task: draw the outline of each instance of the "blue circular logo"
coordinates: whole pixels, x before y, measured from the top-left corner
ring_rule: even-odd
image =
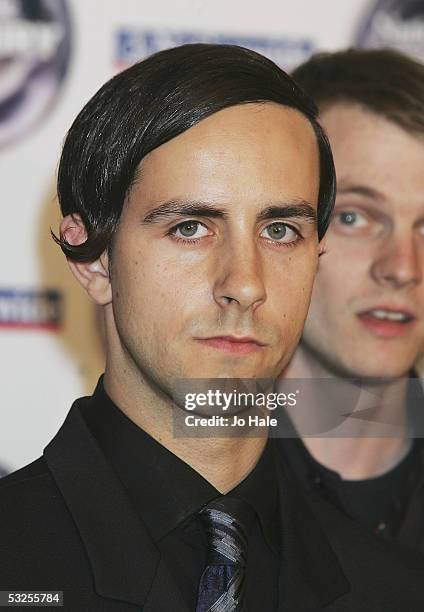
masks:
[[[368,12],[359,29],[357,37],[357,46],[365,48],[373,48],[390,47],[424,60],[424,0],[378,0]]]
[[[26,133],[48,113],[59,89],[67,70],[70,54],[70,23],[66,0],[0,0],[0,147],[10,143]]]

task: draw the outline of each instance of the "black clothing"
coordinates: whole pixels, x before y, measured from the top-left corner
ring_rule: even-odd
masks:
[[[324,466],[312,457],[300,438],[296,437],[296,431],[288,420],[285,424],[287,431],[292,431],[294,438],[280,439],[277,444],[291,470],[307,495],[313,491],[331,503],[348,516],[375,533],[424,553],[424,438],[420,437],[411,440],[411,448],[401,462],[391,470],[378,477],[356,481],[345,480],[336,472]],[[406,401],[410,432],[424,436],[424,394],[416,373],[411,371]]]
[[[136,510],[179,586],[190,609],[194,609],[200,577],[206,565],[207,542],[203,527],[197,513],[212,500],[221,497],[220,493],[197,472],[169,451],[136,425],[114,404],[105,391],[101,378],[93,395],[80,409],[89,428],[128,494]],[[278,579],[280,564],[279,543],[278,488],[272,448],[269,441],[258,463],[246,479],[228,494],[232,497],[238,497],[253,507],[258,524],[254,524],[248,547],[248,575],[255,575],[255,579],[247,581],[247,601],[262,600],[265,610],[277,610],[278,592]],[[257,558],[262,561],[258,567]]]
[[[148,511],[142,519],[140,512],[149,506],[149,499],[140,490],[138,502],[121,481],[87,424],[83,414],[87,415],[90,399],[84,398],[75,402],[59,432],[46,448],[43,457],[0,481],[0,590],[63,590],[65,612],[137,612],[190,612],[179,577],[172,574],[167,555],[174,545],[161,552],[160,547],[168,536],[151,535],[148,524]],[[282,554],[278,584],[279,600],[277,610],[281,612],[400,612],[422,612],[424,605],[424,564],[422,556],[397,549],[388,542],[373,536],[316,495],[310,495],[307,503],[274,448],[270,444],[278,487],[278,522]],[[151,522],[161,531],[171,517],[166,506],[174,503],[178,484],[168,496],[162,491],[165,507],[152,504]],[[248,580],[259,583],[262,558],[270,549],[266,537],[262,537],[261,511],[255,509],[258,514],[256,540],[258,545],[257,562]],[[272,612],[273,608],[256,599],[248,602],[255,612]],[[152,464],[141,458],[140,475],[148,483]],[[164,513],[165,519],[152,519],[154,511]],[[190,532],[187,540],[194,541]]]
[[[396,539],[406,518],[409,502],[423,475],[424,446],[420,440],[413,440],[411,448],[403,460],[391,470],[378,477],[361,480],[345,480],[336,472],[326,467],[314,459],[300,439],[287,439],[279,442],[283,448],[283,452],[299,480],[303,484],[305,491],[316,490],[327,500],[349,516],[374,532],[391,539]]]

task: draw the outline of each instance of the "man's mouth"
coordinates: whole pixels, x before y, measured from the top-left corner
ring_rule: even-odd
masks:
[[[403,335],[407,333],[416,321],[416,317],[409,311],[401,308],[397,309],[393,307],[381,307],[380,306],[358,313],[358,317],[362,324],[371,332],[381,337],[394,337]]]
[[[262,350],[267,345],[252,337],[240,337],[229,335],[224,336],[217,336],[205,338],[196,338],[197,341],[206,346],[228,353],[239,355],[244,355]]]

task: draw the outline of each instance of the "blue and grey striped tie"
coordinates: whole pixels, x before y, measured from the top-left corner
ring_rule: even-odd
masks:
[[[249,531],[254,519],[254,511],[250,506],[241,500],[229,497],[223,497],[208,504],[199,514],[205,529],[208,539],[208,550],[207,565],[200,579],[196,612],[241,612],[245,609],[243,601],[244,595],[245,571]]]

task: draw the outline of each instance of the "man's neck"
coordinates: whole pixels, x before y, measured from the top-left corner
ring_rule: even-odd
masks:
[[[367,388],[366,384],[362,383],[360,393],[356,398],[353,413],[372,410],[373,418],[360,417],[348,418],[327,437],[303,437],[303,442],[316,461],[340,474],[342,478],[352,480],[362,480],[380,476],[397,465],[407,453],[410,447],[410,441],[406,434],[406,392],[408,377],[404,377]],[[338,376],[317,359],[301,345],[297,351],[290,365],[284,373],[284,377],[303,379],[319,379],[334,378]],[[308,401],[317,405],[308,405],[308,414],[318,414],[322,408],[320,394],[308,394]],[[391,430],[384,424],[394,424],[395,434],[383,433]],[[382,424],[379,431],[376,421]],[[351,385],[346,378],[346,386]],[[351,437],[348,432],[356,432]],[[329,394],[332,388],[329,384]]]
[[[158,442],[199,473],[223,495],[239,484],[253,469],[261,456],[267,439],[262,432],[256,437],[249,436],[224,438],[210,437],[176,437],[174,431],[174,411],[183,409],[174,406],[169,398],[145,381],[141,382],[128,372],[116,371],[109,363],[105,370],[104,383],[105,389],[112,401],[138,426]],[[202,436],[205,436],[205,431],[202,427]]]

